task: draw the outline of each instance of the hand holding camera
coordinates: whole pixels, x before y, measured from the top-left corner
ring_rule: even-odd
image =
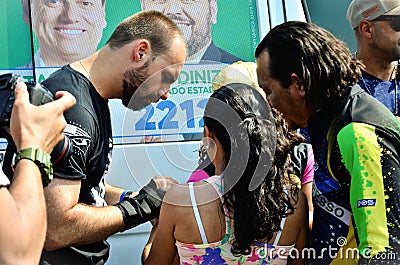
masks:
[[[70,93],[62,92],[56,95],[60,98],[66,96],[61,102],[51,105],[46,105],[45,107],[37,108],[22,103],[27,100],[26,96],[22,96],[18,104],[21,104],[21,107],[31,108],[35,115],[30,121],[24,123],[26,131],[19,131],[15,130],[15,133],[10,134],[10,121],[15,99],[15,95],[17,83],[24,81],[19,75],[9,73],[0,75],[0,137],[6,138],[12,145],[17,140],[13,139],[23,133],[29,134],[28,137],[19,137],[26,140],[35,136],[39,136],[43,138],[42,142],[46,151],[53,150],[51,153],[51,161],[53,165],[60,163],[68,158],[72,152],[72,144],[66,136],[62,136],[57,132],[58,141],[54,147],[51,141],[54,134],[54,130],[49,131],[49,126],[56,129],[60,129],[52,122],[60,122],[56,118],[60,115],[62,115],[64,110],[74,105],[75,99],[72,99]],[[37,83],[25,83],[29,97],[29,101],[32,105],[39,106],[54,101],[52,93],[46,88]],[[42,113],[41,117],[43,121],[38,118],[38,113]],[[23,145],[18,148],[17,144],[17,150],[23,149]],[[36,126],[35,122],[43,127]],[[20,119],[25,119],[28,117],[20,117]],[[29,123],[32,128],[28,128]],[[48,132],[44,135],[40,133]],[[37,146],[41,142],[36,142]],[[65,123],[64,125],[61,130],[65,128]],[[23,142],[18,144],[24,144]]]
[[[42,175],[43,186],[47,186],[52,179],[53,172],[52,165],[61,164],[66,161],[72,152],[72,144],[68,138],[61,133],[67,124],[63,116],[63,112],[75,104],[75,99],[69,92],[58,92],[56,95],[57,100],[53,103],[53,94],[40,84],[26,83],[22,83],[22,78],[17,75],[11,74],[0,75],[0,137],[4,137],[8,140],[12,150],[18,152],[14,159],[14,166],[22,159],[28,159],[34,161],[38,166]],[[47,154],[51,152],[51,156]]]
[[[70,93],[66,92],[56,93],[57,101],[39,107],[29,104],[29,96],[26,85],[21,82],[17,82],[15,89],[15,103],[14,101],[12,116],[10,122],[10,131],[14,143],[18,151],[29,147],[40,148],[50,154],[56,145],[60,142],[65,141],[65,137],[62,132],[66,125],[66,122],[63,116],[63,111],[75,104],[75,99]]]

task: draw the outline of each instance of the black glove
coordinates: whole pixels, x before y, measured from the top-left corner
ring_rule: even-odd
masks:
[[[146,186],[141,189],[136,197],[130,197],[126,195],[125,196],[122,202],[120,202],[114,205],[120,209],[122,213],[125,226],[123,230],[124,231],[151,220],[159,216],[162,200],[165,194],[165,191],[161,189],[158,189],[156,183],[152,179]]]

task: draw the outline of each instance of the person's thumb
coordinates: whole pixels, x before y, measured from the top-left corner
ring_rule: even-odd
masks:
[[[18,82],[15,87],[14,93],[15,97],[15,99],[14,103],[29,103],[29,95],[26,84],[23,82]]]

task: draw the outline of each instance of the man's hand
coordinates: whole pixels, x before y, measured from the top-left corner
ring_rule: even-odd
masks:
[[[155,189],[159,189],[159,193],[160,192],[165,194],[166,191],[174,185],[179,183],[176,180],[168,176],[156,176],[151,180],[153,180],[156,186]],[[123,198],[123,200],[125,200],[129,198],[133,198],[136,197],[139,193],[137,192],[130,191],[126,192]],[[147,186],[148,186],[152,183],[151,182],[146,185]],[[162,193],[162,197],[164,196]]]
[[[130,195],[125,196],[123,200],[115,205],[117,207],[121,210],[123,216],[123,220],[125,225],[124,230],[126,230],[151,220],[155,218],[158,218],[163,198],[167,189],[178,182],[170,177],[154,177],[149,183],[140,190],[138,195],[134,197]]]
[[[29,147],[36,148],[40,148],[50,154],[57,143],[64,138],[62,132],[66,125],[66,122],[63,115],[63,112],[71,107],[76,103],[76,99],[68,92],[59,92],[55,95],[58,99],[40,106],[35,106],[29,103],[29,94],[27,90],[26,84],[22,82],[18,82],[15,89],[15,99],[12,112],[10,124],[10,131],[14,142],[18,150],[24,149]]]
[[[170,188],[174,185],[179,183],[176,180],[168,176],[156,176],[152,178],[156,184],[158,189],[164,190],[164,193]]]

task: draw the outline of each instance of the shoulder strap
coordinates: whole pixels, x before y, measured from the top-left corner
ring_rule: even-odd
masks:
[[[203,244],[208,244],[208,243],[203,225],[201,219],[198,209],[195,197],[194,190],[193,182],[189,183],[189,189],[190,197],[194,213],[198,227],[202,240]]]
[[[273,244],[275,246],[277,246],[279,242],[282,232],[284,228],[285,220],[286,222],[286,217],[284,217],[281,219],[280,228],[281,228],[277,233],[275,240]],[[287,189],[284,188],[284,192],[288,195],[288,193]]]
[[[225,216],[225,227],[226,227],[225,231],[225,235],[229,235],[231,230],[231,224],[230,219],[231,215],[230,215],[226,205],[223,204],[224,200],[223,195],[223,183],[221,178],[222,177],[214,175],[216,176],[213,176],[203,180],[203,181],[208,183],[209,184],[214,188],[218,195],[222,203],[222,206],[223,212]]]
[[[284,228],[285,220],[286,222],[286,217],[283,217],[280,224],[281,230],[279,230],[277,234],[274,242],[273,245],[276,246],[278,245],[282,232]]]

